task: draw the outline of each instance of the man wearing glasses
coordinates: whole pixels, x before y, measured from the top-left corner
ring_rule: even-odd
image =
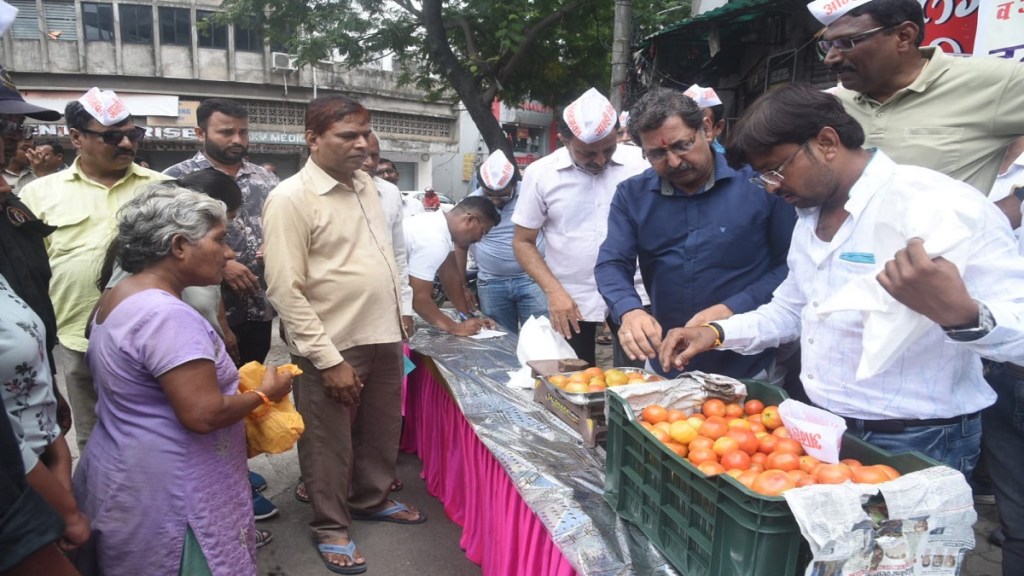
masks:
[[[865,129],[867,146],[879,147],[897,163],[923,166],[951,176],[987,193],[993,186],[1005,148],[1017,137],[1024,134],[1024,64],[980,54],[970,58],[955,58],[934,47],[921,47],[925,30],[923,10],[918,0],[852,0],[839,7],[837,0],[817,0],[807,5],[812,14],[826,27],[817,46],[825,64],[842,85],[836,93],[846,109]]]
[[[56,312],[59,347],[58,357],[67,385],[79,447],[83,449],[96,421],[95,411],[96,393],[85,357],[88,342],[85,335],[87,320],[100,294],[96,287],[99,268],[116,226],[116,213],[123,204],[135,195],[136,188],[144,184],[165,180],[169,177],[132,163],[140,143],[147,132],[136,125],[124,102],[113,92],[93,88],[79,99],[68,103],[64,112],[72,143],[79,155],[69,169],[39,179],[27,184],[20,194],[23,201],[40,219],[57,228],[50,236],[47,248],[53,276],[50,285],[50,295]]]
[[[770,301],[772,293],[787,274],[786,258],[796,217],[793,209],[779,198],[763,191],[762,179],[772,179],[772,171],[757,178],[748,165],[735,170],[712,147],[712,124],[694,100],[679,91],[659,87],[645,94],[630,111],[629,131],[652,167],[620,183],[611,204],[607,237],[600,249],[595,270],[598,287],[620,327],[619,338],[631,358],[652,360],[653,367],[669,377],[678,371],[670,368],[663,371],[654,359],[668,328],[699,326],[751,310]],[[751,377],[769,368],[775,355],[773,350],[747,357],[732,352],[707,355],[695,360],[690,368],[737,377]],[[632,283],[637,260],[651,301],[651,313],[646,312]],[[776,171],[785,170],[785,162]]]
[[[470,197],[484,197],[492,203],[501,215],[501,222],[470,249],[478,266],[477,287],[481,311],[512,333],[518,334],[519,326],[532,316],[538,317],[547,315],[547,300],[543,291],[518,263],[513,252],[512,243],[514,226],[512,220],[518,198],[520,178],[516,167],[500,149],[491,153],[479,169],[480,187],[472,193]],[[466,250],[456,246],[456,258],[464,273],[466,262]],[[541,235],[536,242],[538,250],[543,255],[543,239]]]

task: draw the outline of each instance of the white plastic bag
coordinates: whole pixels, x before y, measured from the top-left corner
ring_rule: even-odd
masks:
[[[792,399],[786,399],[779,406],[779,414],[791,438],[797,440],[808,454],[823,462],[838,463],[843,433],[846,429],[846,424],[844,419],[832,413]]]
[[[542,360],[574,359],[578,357],[564,337],[554,330],[548,318],[543,316],[539,317],[531,316],[523,325],[520,330],[517,348],[517,357],[522,367],[529,361]]]

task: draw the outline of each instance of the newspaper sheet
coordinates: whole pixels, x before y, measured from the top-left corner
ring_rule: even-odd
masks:
[[[959,574],[966,552],[974,547],[973,525],[977,519],[970,488],[962,474],[946,466],[936,466],[878,485],[845,483],[840,485],[814,485],[787,491],[784,495],[813,553],[813,559],[806,571],[806,576],[954,576]]]

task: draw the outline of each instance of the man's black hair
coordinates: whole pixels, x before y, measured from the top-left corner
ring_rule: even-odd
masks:
[[[206,129],[210,116],[215,112],[219,112],[233,118],[242,119],[248,118],[248,112],[246,108],[239,103],[233,100],[222,98],[212,98],[202,101],[196,111],[197,125],[202,128]]]
[[[894,27],[908,21],[916,25],[919,31],[915,44],[919,48],[924,40],[925,32],[924,11],[920,3],[916,0],[873,0],[849,11],[847,15],[856,16],[869,15],[876,21],[879,26],[888,27]]]
[[[501,216],[498,210],[491,201],[484,197],[476,196],[470,196],[461,200],[452,211],[473,213],[479,217],[491,223],[492,227],[500,225],[501,220]]]

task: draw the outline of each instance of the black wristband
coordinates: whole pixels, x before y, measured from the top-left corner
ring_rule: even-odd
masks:
[[[717,330],[720,342],[724,344],[726,338],[724,330],[720,324],[716,322],[709,322],[708,324],[713,327]]]

